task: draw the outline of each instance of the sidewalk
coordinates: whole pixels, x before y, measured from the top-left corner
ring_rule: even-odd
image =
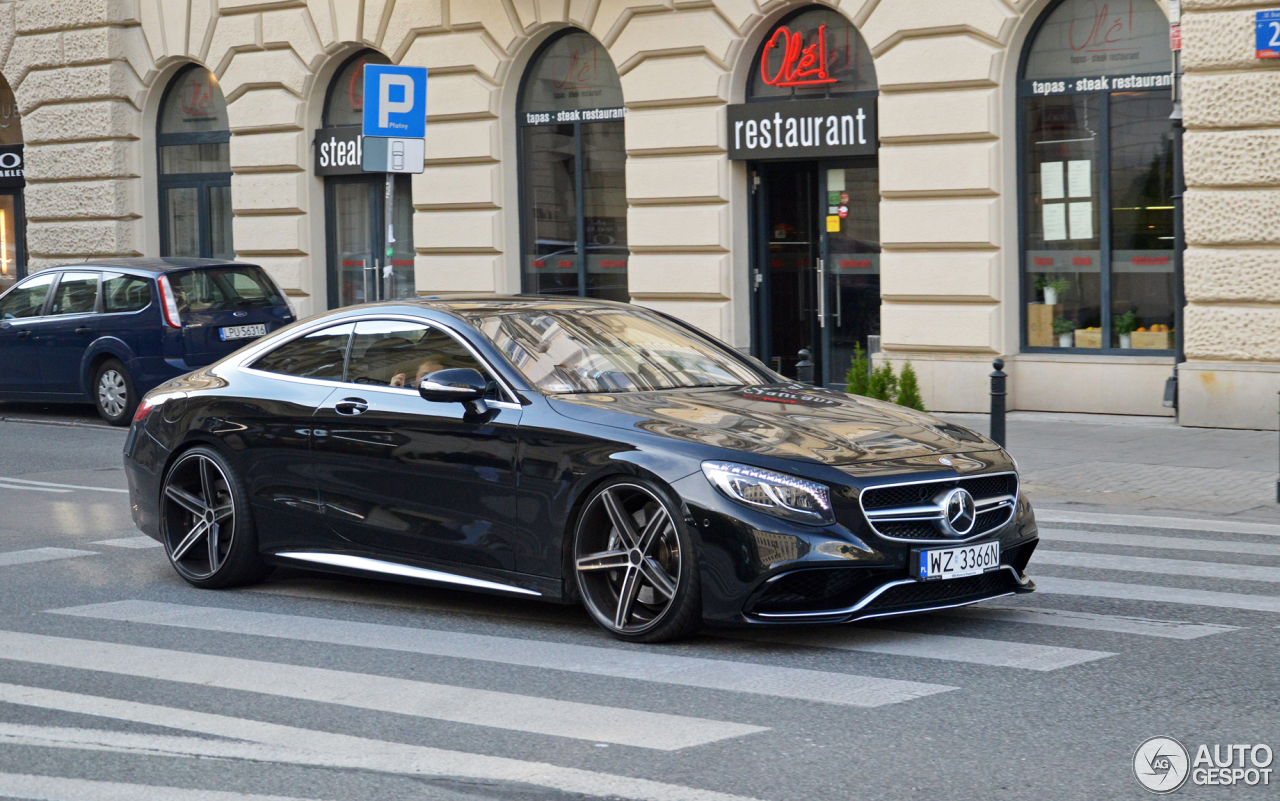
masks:
[[[1007,448],[1019,463],[1024,489],[1037,504],[1048,508],[1070,508],[1083,511],[1156,513],[1280,523],[1280,504],[1276,503],[1278,432],[1185,428],[1163,418],[1021,412],[1010,412],[1007,417]],[[987,434],[989,425],[988,415],[942,413],[941,417]]]

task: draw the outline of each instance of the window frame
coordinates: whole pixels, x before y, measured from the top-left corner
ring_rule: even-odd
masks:
[[[171,189],[197,188],[197,214],[198,258],[212,258],[212,223],[209,198],[211,188],[231,188],[231,171],[200,173],[164,173],[161,148],[169,146],[208,144],[230,144],[231,130],[184,133],[162,133],[160,129],[164,111],[181,79],[193,70],[203,69],[213,74],[203,66],[193,62],[179,69],[170,79],[161,98],[155,121],[156,142],[155,155],[159,209],[160,252],[163,257],[172,255],[170,238],[167,191]],[[215,84],[212,89],[222,92]],[[234,241],[232,247],[234,257]]]
[[[1099,113],[1099,160],[1098,179],[1099,217],[1098,225],[1100,270],[1099,303],[1101,338],[1099,348],[1029,346],[1028,332],[1027,291],[1030,280],[1027,265],[1030,224],[1028,204],[1030,176],[1027,171],[1027,127],[1030,99],[1036,97],[1027,87],[1028,79],[1024,78],[1027,63],[1042,30],[1049,18],[1066,0],[1055,0],[1042,10],[1023,44],[1019,58],[1015,95],[1017,208],[1019,352],[1033,354],[1169,357],[1176,356],[1176,349],[1125,349],[1111,346],[1112,320],[1112,210],[1111,186],[1112,164],[1111,141],[1111,94],[1158,93],[1161,89],[1127,90],[1103,89],[1057,93],[1051,96],[1095,95],[1101,98]],[[1179,283],[1180,270],[1175,267],[1174,312],[1178,314],[1178,298],[1182,295]],[[1175,262],[1182,260],[1181,252],[1173,248]],[[1179,190],[1175,183],[1173,189],[1175,196]],[[1174,123],[1170,120],[1169,127],[1172,133]],[[1165,73],[1137,73],[1143,75]]]
[[[588,31],[574,27],[566,27],[556,32],[541,43],[530,59],[521,78],[517,99],[517,157],[516,161],[519,232],[518,266],[520,279],[520,292],[539,296],[588,298],[588,248],[586,228],[585,171],[585,153],[581,126],[607,122],[622,122],[625,126],[625,118],[618,120],[559,123],[573,127],[574,176],[576,237],[574,254],[577,261],[577,293],[545,292],[539,293],[524,285],[528,270],[524,261],[530,254],[526,252],[526,245],[530,242],[532,213],[530,191],[525,180],[526,156],[526,129],[539,127],[523,123],[521,114],[529,84],[542,57],[558,40],[573,34],[584,34],[593,38],[601,48],[608,48]],[[627,266],[624,274],[628,303],[631,297],[629,278],[632,253],[629,232],[625,258]],[[623,155],[624,193],[626,152],[624,131]],[[611,63],[616,75],[616,65]]]

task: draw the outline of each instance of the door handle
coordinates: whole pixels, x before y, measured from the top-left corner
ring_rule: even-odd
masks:
[[[817,283],[818,305],[818,316],[820,327],[825,328],[826,322],[826,294],[825,267],[823,258],[817,259]]]
[[[33,333],[29,330],[20,330],[16,335],[17,338],[24,339],[30,338]]]
[[[350,416],[358,415],[364,413],[368,408],[368,404],[365,400],[358,398],[347,398],[335,404],[335,411],[339,414]]]
[[[93,329],[87,326],[83,326],[75,329],[75,334],[83,335],[91,333]]]

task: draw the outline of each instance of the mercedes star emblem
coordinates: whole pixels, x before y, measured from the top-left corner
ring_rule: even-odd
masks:
[[[976,504],[971,494],[963,488],[956,488],[949,492],[945,497],[942,504],[944,515],[944,526],[952,536],[962,537],[968,535],[974,528],[976,521]]]

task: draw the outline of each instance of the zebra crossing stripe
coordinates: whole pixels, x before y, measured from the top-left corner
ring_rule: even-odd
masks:
[[[110,546],[129,549],[147,549],[151,548],[162,547],[162,543],[150,537],[144,535],[140,536],[112,539],[95,542],[91,544]]]
[[[1242,580],[1275,583],[1280,582],[1280,567],[1274,567],[1160,558],[1124,556],[1068,551],[1038,551],[1032,560],[1039,564],[1179,576],[1221,579],[1236,581]]]
[[[946,635],[900,632],[857,628],[853,629],[829,629],[776,634],[756,639],[815,647],[962,662],[991,666],[1016,668],[1047,672],[1116,655],[1108,652]]]
[[[1038,593],[1181,604],[1280,613],[1280,596],[1252,595],[1140,584],[1081,580],[1044,576],[1036,576],[1035,581]]]
[[[110,620],[425,654],[733,692],[741,692],[848,706],[871,707],[897,703],[956,689],[950,686],[760,664],[554,642],[229,609],[132,600],[50,611],[55,613]]]
[[[1280,536],[1280,525],[1239,521],[1230,521],[1102,513],[1094,513],[1041,508],[1036,510],[1037,521],[1041,523],[1079,523],[1128,527],[1224,533],[1260,534],[1270,536]]]
[[[532,733],[661,750],[674,750],[764,731],[763,727],[542,698],[366,674],[111,643],[0,631],[0,659],[63,667],[266,694],[279,697]]]
[[[230,739],[222,742],[206,740],[188,755],[197,756],[217,747],[226,758],[418,776],[445,776],[483,781],[519,782],[574,793],[648,801],[752,801],[739,796],[686,786],[524,760],[397,743],[129,701],[47,689],[0,683],[0,702],[145,724]],[[101,730],[78,730],[89,734],[61,738],[66,747],[92,747],[106,736]],[[170,742],[195,739],[173,737]],[[117,738],[126,733],[111,732]]]
[[[83,550],[50,547],[0,553],[0,567],[20,565],[85,556],[99,555],[95,552]]]
[[[128,799],[164,799],[168,801],[302,801],[296,798],[161,786],[156,786],[12,773],[0,773],[0,796],[43,801],[124,801]],[[17,727],[0,724],[0,738],[23,744],[6,733],[9,728],[37,729],[41,727]],[[33,742],[41,742],[37,737]]]
[[[1236,631],[1239,627],[1215,624],[1203,624],[1168,621],[1032,607],[995,607],[971,606],[941,612],[948,616],[1022,624],[1043,625],[1159,637],[1180,640],[1188,640],[1211,635]]]
[[[1203,551],[1222,553],[1280,556],[1280,544],[1213,540],[1184,537],[1176,537],[1040,528],[1039,533],[1042,543],[1067,542],[1164,549]],[[1035,558],[1039,559],[1040,551]]]

